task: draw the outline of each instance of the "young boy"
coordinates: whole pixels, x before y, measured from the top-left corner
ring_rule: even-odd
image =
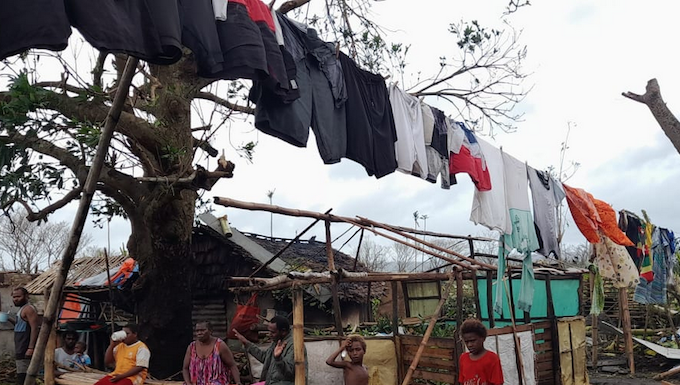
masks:
[[[364,338],[358,335],[348,336],[346,341],[326,360],[327,365],[337,368],[343,368],[344,381],[345,385],[368,385],[369,376],[367,368],[363,364],[363,360],[366,350],[366,344]],[[336,360],[343,350],[346,350],[351,361]]]
[[[74,362],[79,365],[87,367],[91,365],[91,360],[89,356],[85,352],[87,348],[86,343],[82,341],[78,341],[75,345],[74,351],[75,353],[75,357]]]
[[[488,351],[484,348],[484,344],[487,334],[487,329],[479,320],[473,319],[468,319],[460,326],[460,331],[461,337],[468,351],[461,356],[459,362],[459,383],[462,385],[502,385],[504,382],[500,359],[496,353]]]

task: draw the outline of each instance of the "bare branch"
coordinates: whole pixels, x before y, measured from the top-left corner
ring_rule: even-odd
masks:
[[[278,9],[279,12],[285,14],[289,12],[294,9],[298,8],[312,0],[291,0],[284,2]]]
[[[240,112],[253,115],[255,111],[252,107],[245,106],[241,106],[237,104],[230,102],[227,100],[219,97],[211,93],[207,92],[198,92],[195,97],[201,99],[212,101],[217,104],[221,105],[230,109],[234,111]]]
[[[108,53],[101,50],[98,55],[97,61],[95,66],[92,71],[93,77],[93,85],[99,88],[99,89],[103,89],[102,77],[103,75],[105,63]]]

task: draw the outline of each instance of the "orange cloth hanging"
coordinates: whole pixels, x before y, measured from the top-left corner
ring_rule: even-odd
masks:
[[[608,203],[598,199],[594,199],[594,203],[601,220],[599,224],[600,228],[605,235],[615,243],[624,246],[635,246],[635,244],[620,230],[614,209]]]
[[[578,188],[574,188],[567,185],[563,184],[569,208],[575,223],[578,228],[585,237],[588,242],[593,243],[597,243],[601,240],[597,231],[600,226],[601,219],[595,205],[593,196],[582,189]]]

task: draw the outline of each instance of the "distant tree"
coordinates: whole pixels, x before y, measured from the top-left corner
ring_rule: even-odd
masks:
[[[385,246],[378,244],[369,237],[365,237],[363,240],[359,250],[359,262],[363,263],[370,271],[375,271],[379,272],[387,269],[389,262],[388,255],[389,257],[389,248]]]
[[[69,224],[62,222],[55,223],[49,222],[42,223],[29,221],[26,217],[26,212],[22,210],[16,210],[0,217],[0,267],[4,270],[9,270],[31,274],[39,273],[51,265],[61,254],[67,244],[69,236]],[[92,236],[84,233],[79,242],[79,252],[87,247],[92,241]]]
[[[562,249],[562,260],[568,263],[577,265],[578,266],[587,267],[591,254],[591,244],[587,243],[575,244],[569,244],[565,245]]]
[[[400,243],[396,242],[391,245],[392,256],[396,270],[399,272],[411,272],[415,270],[415,258],[417,250],[407,245]]]

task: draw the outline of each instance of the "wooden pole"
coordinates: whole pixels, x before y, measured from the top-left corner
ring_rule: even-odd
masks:
[[[631,322],[629,310],[627,288],[619,288],[619,302],[621,307],[622,313],[622,322],[623,326],[624,338],[625,349],[628,360],[630,373],[635,375],[635,367],[632,336],[631,329]]]
[[[332,280],[331,286],[331,290],[333,305],[333,309],[336,331],[340,337],[344,335],[343,330],[342,318],[338,290],[338,276],[334,262],[334,255],[332,247],[330,221],[326,220],[325,222],[326,242],[326,252],[328,261],[328,265]]]
[[[219,197],[214,197],[214,203],[228,207],[235,207],[243,209],[261,211],[267,211],[292,216],[318,218],[332,222],[343,222],[353,224],[358,227],[365,229],[394,241],[408,245],[420,251],[445,261],[453,263],[463,267],[469,267],[460,260],[462,260],[489,269],[495,269],[495,266],[474,260],[459,253],[438,246],[407,234],[405,230],[413,232],[408,229],[392,226],[360,217],[356,218],[352,218],[328,214],[327,215],[312,211],[284,208],[279,206],[258,203],[238,201],[234,199]],[[449,258],[417,246],[409,244],[400,240],[375,230],[373,227],[378,227],[389,231],[446,254],[452,255],[460,259]],[[461,239],[467,239],[468,237],[459,237]]]
[[[316,225],[321,219],[317,219],[295,237],[273,256],[267,261],[263,264],[258,267],[254,272],[250,274],[249,278],[251,278],[257,274],[260,271],[266,267],[270,264],[286,251],[289,247],[299,240],[301,236],[302,236],[308,231]],[[332,209],[330,209],[325,212],[326,215],[330,213]]]
[[[475,299],[475,314],[477,319],[482,320],[481,305],[478,282],[477,271],[478,270],[474,269],[473,268],[471,280],[472,279],[473,290]]]
[[[519,378],[519,384],[523,385],[525,380],[524,375],[524,369],[523,358],[521,354],[521,347],[519,339],[517,332],[515,320],[515,315],[514,302],[512,299],[512,294],[509,287],[508,281],[505,281],[506,294],[508,297],[508,301],[510,310],[511,324],[513,335],[514,344]],[[509,279],[511,274],[508,274]],[[500,280],[497,282],[500,284]]]
[[[304,344],[304,310],[303,291],[301,287],[295,287],[294,290],[293,306],[294,304],[293,315],[293,334],[294,350],[295,372],[295,385],[306,385],[306,376],[305,357],[304,353],[305,349]]]
[[[447,299],[454,282],[454,276],[452,275],[447,284],[445,289],[435,310],[431,317],[428,326],[412,362],[402,382],[402,385],[409,385],[413,374],[417,367],[423,352],[428,342],[430,336],[439,317],[443,304]]]
[[[360,238],[358,243],[356,252],[355,257],[355,259],[353,267],[353,271],[356,271],[357,267],[357,264],[359,260],[360,251],[362,244],[364,233],[364,229],[361,229],[361,231]]]
[[[561,380],[560,367],[560,350],[558,344],[559,338],[557,326],[557,320],[554,309],[552,292],[551,279],[552,275],[549,273],[546,277],[546,286],[547,308],[547,315],[550,322],[550,331],[552,343],[552,363],[553,379],[555,384],[559,384]]]
[[[96,152],[88,173],[79,204],[72,226],[68,244],[62,255],[61,268],[55,279],[50,297],[45,309],[42,326],[37,339],[35,350],[28,369],[24,385],[34,385],[43,359],[49,334],[55,323],[58,312],[58,305],[69,270],[74,259],[90,206],[105,159],[113,133],[129,91],[130,84],[135,73],[139,60],[133,57],[128,57],[124,70],[111,107],[107,116],[105,125],[101,132]]]
[[[334,215],[325,215],[321,213],[307,210],[293,209],[274,205],[259,203],[242,201],[235,199],[223,197],[214,197],[214,203],[220,205],[227,207],[231,207],[253,211],[263,211],[276,213],[289,216],[317,218],[324,220],[328,219],[333,222],[345,222],[346,219],[355,220],[346,217],[342,217]],[[381,225],[389,226],[399,231],[406,232],[414,234],[431,236],[435,237],[459,239],[471,239],[473,240],[494,242],[498,240],[489,238],[454,235],[443,233],[439,233],[404,227],[387,225],[381,223]]]
[[[104,249],[104,255],[105,259],[107,276],[108,284],[108,290],[110,306],[110,313],[111,333],[115,332],[114,312],[113,295],[113,291],[111,279],[109,262],[108,253],[107,249]]]
[[[591,317],[591,322],[592,326],[591,330],[592,348],[592,355],[591,360],[592,368],[597,369],[598,357],[599,338],[598,334],[599,324],[599,320],[597,315],[593,314]],[[591,305],[594,299],[595,285],[594,287],[595,274],[591,271],[589,277],[590,283]]]
[[[402,381],[404,377],[404,371],[403,358],[400,333],[399,332],[399,306],[398,283],[397,281],[391,281],[392,299],[392,327],[394,339],[396,355],[397,359],[397,377],[398,382]]]
[[[45,385],[55,385],[55,360],[54,362],[55,354],[55,350],[57,347],[57,336],[56,329],[54,326],[50,332],[46,348],[45,356],[43,364],[44,370],[44,377]],[[49,295],[50,291],[47,287],[44,292],[45,303],[49,302]]]
[[[487,269],[486,274],[486,301],[488,316],[489,324],[491,328],[495,328],[495,324],[493,308],[493,293],[492,295],[493,289],[493,271],[488,271]]]

